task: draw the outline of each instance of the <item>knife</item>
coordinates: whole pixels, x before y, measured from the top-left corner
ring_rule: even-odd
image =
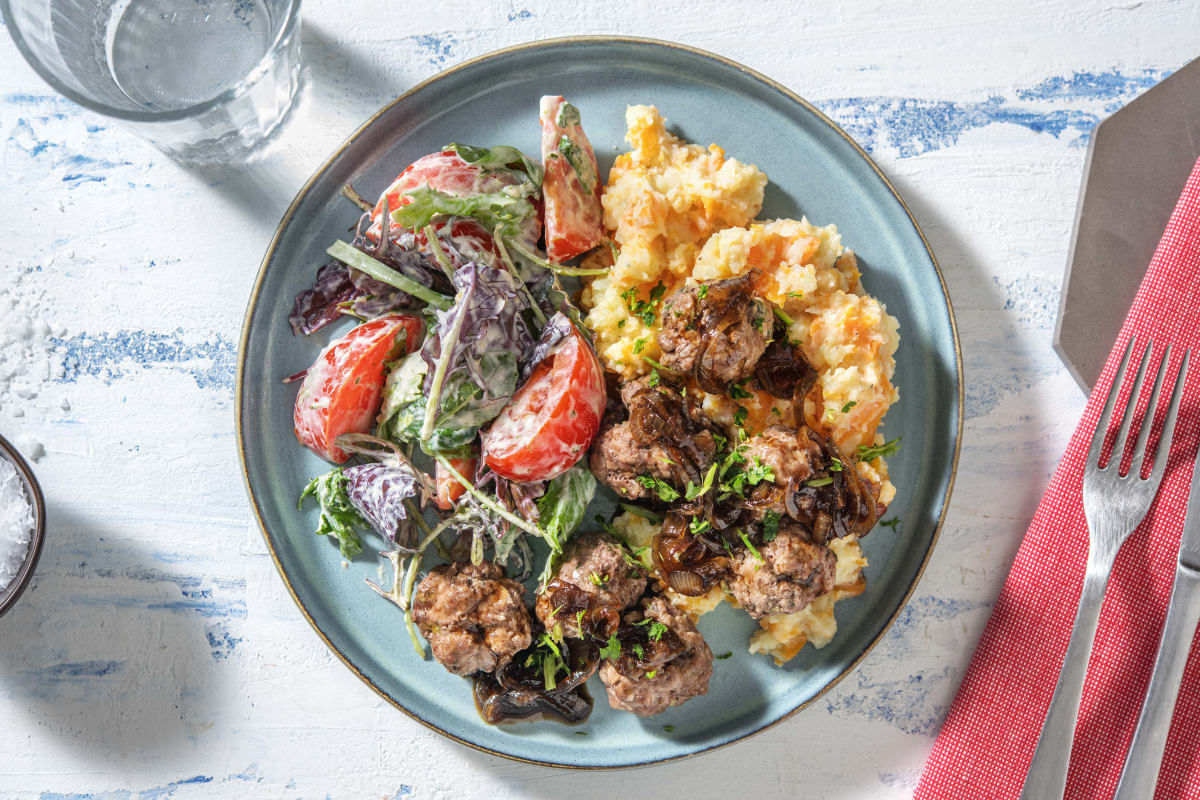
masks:
[[[1183,674],[1200,617],[1200,464],[1194,467],[1175,579],[1156,660],[1137,726],[1122,772],[1114,800],[1145,800],[1153,797],[1163,754]]]

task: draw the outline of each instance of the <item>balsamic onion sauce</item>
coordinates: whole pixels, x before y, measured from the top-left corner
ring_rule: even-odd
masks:
[[[547,689],[542,662],[537,656],[535,646],[516,654],[511,661],[494,673],[481,672],[472,676],[476,706],[485,723],[494,724],[539,718],[575,725],[587,719],[594,703],[586,688],[586,682],[598,670],[600,658],[598,649],[594,644],[580,640],[565,639],[557,645],[563,652],[569,675],[556,677],[553,689]]]

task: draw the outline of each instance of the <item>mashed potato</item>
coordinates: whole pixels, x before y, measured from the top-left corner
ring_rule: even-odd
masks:
[[[892,382],[899,323],[862,287],[855,254],[844,246],[835,225],[819,227],[806,220],[757,221],[767,178],[758,168],[726,157],[717,144],[704,148],[672,137],[655,107],[630,106],[625,114],[631,151],[617,157],[602,198],[605,220],[618,249],[615,259],[604,254],[612,269],[586,286],[581,299],[605,366],[628,380],[649,372],[659,353],[656,342],[662,298],[686,284],[724,279],[757,270],[756,293],[774,303],[788,322],[788,333],[818,372],[817,385],[805,400],[803,415],[809,426],[831,438],[845,454],[853,454],[859,446],[884,443],[878,428],[898,394]],[[779,664],[791,658],[808,642],[822,648],[835,633],[834,603],[865,590],[862,570],[866,563],[856,538],[849,537],[830,543],[838,560],[836,587],[799,612],[763,618],[750,650],[772,655]],[[759,390],[741,399],[701,392],[692,381],[687,390],[702,395],[706,413],[716,421],[731,424],[740,406],[746,409],[744,427],[751,436],[778,422],[793,419],[792,404]],[[648,546],[659,526],[626,512],[613,525],[636,546]],[[880,501],[887,505],[896,496],[883,459],[857,463],[858,472],[881,486]],[[718,605],[726,595],[719,587],[699,599],[667,593],[675,604],[698,617]]]
[[[767,177],[755,167],[726,157],[716,144],[705,148],[680,141],[665,130],[663,119],[653,107],[631,106],[626,110],[627,138],[633,149],[616,157],[602,200],[605,222],[619,251],[610,274],[592,281],[583,291],[582,304],[588,311],[585,323],[596,332],[598,350],[608,367],[628,378],[649,371],[642,356],[658,357],[653,323],[634,313],[630,304],[650,301],[651,292],[661,283],[660,297],[680,286],[692,272],[699,251],[711,235],[717,231],[749,225],[761,208]]]

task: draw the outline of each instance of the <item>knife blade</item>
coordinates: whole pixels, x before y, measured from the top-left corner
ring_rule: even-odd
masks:
[[[1086,393],[1090,392],[1101,371],[1181,191],[1200,152],[1200,58],[1184,66],[1100,123],[1090,136],[1054,339],[1055,350]]]
[[[1179,556],[1179,564],[1186,568],[1200,573],[1200,465],[1194,467],[1183,531]]]

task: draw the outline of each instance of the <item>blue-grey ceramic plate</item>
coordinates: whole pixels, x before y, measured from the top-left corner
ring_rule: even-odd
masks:
[[[681,758],[732,742],[782,720],[813,701],[856,665],[895,618],[921,573],[939,531],[951,488],[959,446],[962,394],[956,331],[942,278],[921,232],[883,174],[845,133],[792,92],[741,66],[709,54],[671,44],[631,39],[585,38],[539,42],[502,51],[458,66],[418,86],[378,113],[346,141],[302,189],[280,222],[250,299],[240,350],[237,416],[240,446],[250,497],[282,576],[315,629],[351,670],[399,708],[463,744],[519,760],[583,768],[630,766]],[[715,652],[733,651],[733,658],[718,661],[708,695],[648,720],[610,710],[594,677],[595,710],[578,737],[575,729],[548,722],[489,727],[479,720],[468,683],[415,656],[396,608],[370,594],[362,579],[378,574],[375,561],[361,556],[345,570],[332,540],[313,535],[315,512],[296,513],[297,491],[327,466],[296,443],[291,425],[294,388],[280,384],[281,377],[308,366],[330,335],[293,338],[286,322],[294,295],[310,283],[329,243],[345,235],[357,213],[339,193],[347,182],[374,198],[407,163],[452,141],[483,145],[512,144],[531,154],[539,149],[538,100],[545,93],[563,94],[579,107],[604,172],[623,145],[625,105],[655,104],[676,133],[698,144],[718,143],[732,156],[758,165],[770,178],[763,218],[806,216],[818,224],[835,223],[861,261],[865,284],[901,322],[896,376],[902,398],[886,419],[887,436],[903,435],[903,450],[889,462],[899,495],[890,512],[903,521],[898,530],[880,529],[863,541],[870,563],[866,593],[837,605],[838,634],[822,651],[808,647],[783,669],[745,649],[754,624],[745,614],[726,606],[700,620],[700,628]]]

